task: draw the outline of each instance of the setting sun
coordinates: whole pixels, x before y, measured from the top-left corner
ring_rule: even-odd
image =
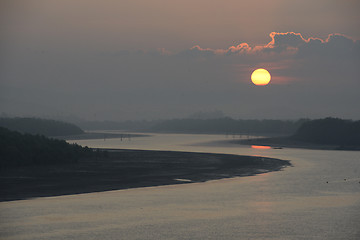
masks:
[[[265,69],[257,69],[252,73],[251,78],[252,82],[256,85],[261,86],[267,85],[270,81],[271,80],[271,76],[269,72]]]

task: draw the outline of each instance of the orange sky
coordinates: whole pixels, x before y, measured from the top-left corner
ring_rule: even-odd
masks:
[[[262,44],[268,41],[267,34],[271,32],[285,32],[292,31],[301,33],[306,37],[325,37],[331,33],[341,33],[360,39],[360,27],[359,2],[354,0],[337,1],[329,0],[304,0],[300,1],[276,0],[253,0],[249,1],[227,0],[216,1],[202,0],[149,0],[120,1],[116,0],[95,1],[83,0],[64,0],[60,1],[48,0],[4,1],[9,3],[3,9],[5,16],[5,25],[13,37],[19,38],[26,35],[29,41],[50,41],[64,46],[74,44],[92,47],[127,49],[141,49],[146,50],[160,48],[165,48],[171,50],[181,50],[196,45],[200,45],[205,48],[222,48],[244,42],[255,44]]]

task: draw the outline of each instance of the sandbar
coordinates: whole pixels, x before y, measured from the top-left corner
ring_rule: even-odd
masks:
[[[267,172],[280,170],[291,165],[289,161],[264,157],[187,152],[165,151],[135,150],[118,149],[114,150],[108,149],[108,156],[99,155],[95,157],[84,158],[73,164],[62,165],[34,166],[1,169],[0,176],[0,201],[7,201],[27,199],[38,197],[43,197],[85,193],[143,187],[200,182],[225,178],[254,175]]]

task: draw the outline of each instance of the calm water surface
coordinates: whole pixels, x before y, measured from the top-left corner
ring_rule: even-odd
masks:
[[[293,149],[253,149],[249,147],[229,144],[209,143],[210,141],[231,139],[235,136],[175,134],[154,134],[153,136],[127,139],[85,140],[71,141],[92,147],[188,151],[238,154],[245,155],[258,155],[290,160],[293,166],[280,171],[254,176],[228,179],[199,183],[134,189],[55,197],[40,198],[0,203],[1,218],[0,227],[0,239],[161,239],[335,239],[360,239],[360,151],[332,151]]]

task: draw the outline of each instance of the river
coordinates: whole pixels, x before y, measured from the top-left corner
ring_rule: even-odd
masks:
[[[121,239],[271,239],[334,239],[360,240],[360,151],[331,151],[283,148],[285,149],[261,149],[231,144],[222,144],[215,141],[238,138],[238,136],[180,134],[154,134],[150,137],[143,137],[115,139],[79,140],[69,141],[93,147],[204,152],[263,156],[289,160],[294,165],[281,171],[252,176],[227,179],[198,183],[142,188],[95,193],[41,198],[0,203],[1,219],[0,229],[1,239]]]

